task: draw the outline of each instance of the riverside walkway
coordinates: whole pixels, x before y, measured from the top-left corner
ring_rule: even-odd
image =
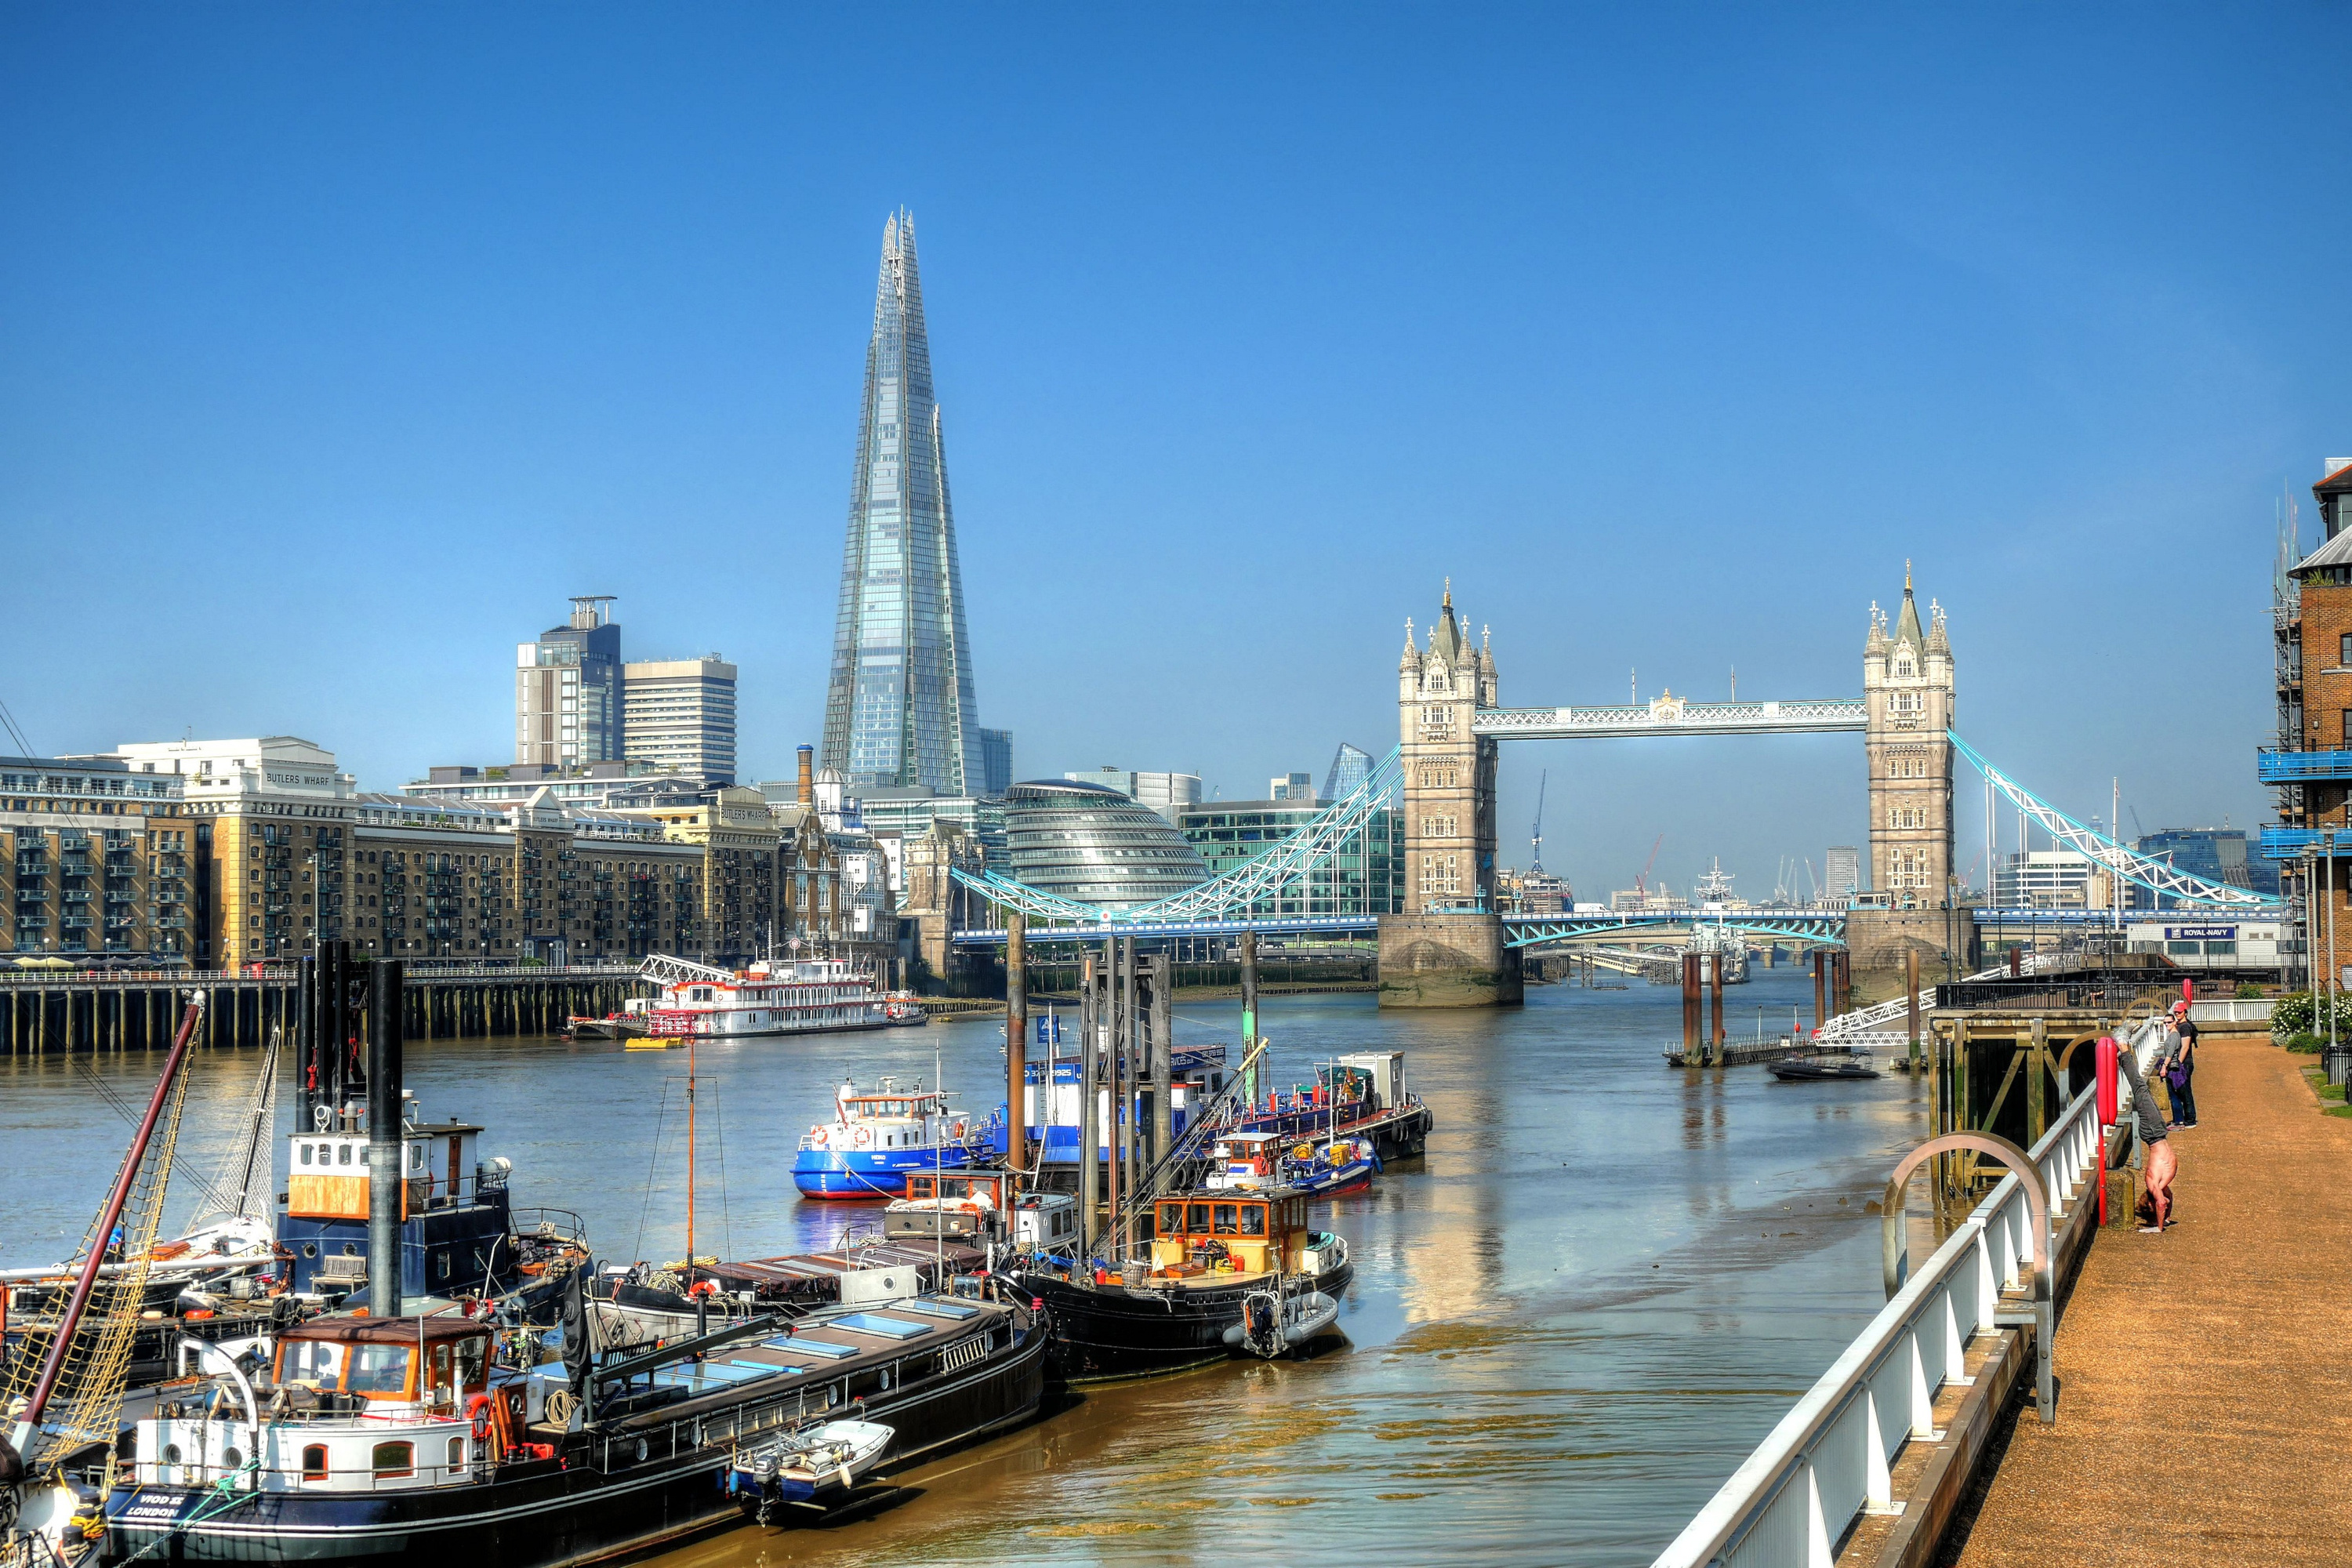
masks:
[[[2196,1085],[2201,1125],[2173,1136],[2179,1157],[2180,1224],[2161,1237],[2110,1226],[2089,1251],[2055,1337],[2061,1392],[2057,1424],[2045,1427],[2026,1410],[1989,1476],[1965,1539],[1955,1529],[1939,1561],[1964,1568],[2022,1568],[2074,1563],[2180,1565],[2347,1563],[2352,1555],[2352,1120],[2322,1115],[2299,1069],[2310,1060],[2261,1041],[2217,1041],[2201,1048]]]

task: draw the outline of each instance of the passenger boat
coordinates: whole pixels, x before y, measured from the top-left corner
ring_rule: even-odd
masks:
[[[916,994],[906,990],[888,993],[883,999],[886,1021],[892,1026],[914,1026],[927,1025],[929,1017]]]
[[[727,1488],[740,1510],[763,1526],[775,1521],[782,1506],[824,1508],[815,1499],[834,1491],[849,1492],[879,1460],[895,1434],[891,1427],[869,1421],[845,1420],[827,1423],[738,1453],[730,1468]]]
[[[638,974],[660,987],[656,997],[629,999],[625,1015],[642,1015],[646,1036],[658,1037],[735,1037],[874,1028],[890,1023],[885,1002],[871,975],[855,971],[846,962],[827,958],[760,961],[738,972],[665,955],[651,955],[643,961]]]
[[[132,1460],[106,1503],[112,1552],[175,1563],[330,1559],[347,1564],[474,1564],[534,1568],[667,1546],[740,1517],[732,1469],[743,1452],[851,1416],[887,1427],[891,1436],[868,1464],[902,1464],[1029,1420],[1042,1398],[1047,1336],[1024,1303],[926,1295],[875,1310],[838,1309],[792,1323],[769,1316],[635,1355],[595,1354],[586,1343],[585,1311],[566,1313],[583,1331],[567,1363],[523,1364],[516,1335],[454,1311],[403,1318],[322,1317],[281,1335],[268,1379],[257,1384],[229,1374],[200,1384],[135,1427]]]
[[[1261,1191],[1201,1191],[1160,1198],[1152,1208],[1154,1233],[1147,1258],[1124,1263],[1118,1272],[1058,1269],[1034,1262],[1009,1270],[1012,1285],[1045,1303],[1058,1374],[1072,1383],[1164,1373],[1251,1352],[1246,1309],[1253,1297],[1278,1303],[1277,1324],[1303,1321],[1287,1302],[1318,1292],[1335,1302],[1353,1276],[1346,1242],[1336,1234],[1308,1229],[1306,1195],[1276,1187]]]
[[[966,1165],[982,1159],[1000,1128],[951,1111],[944,1090],[924,1089],[919,1080],[910,1089],[898,1089],[892,1078],[883,1077],[877,1089],[864,1090],[845,1080],[836,1092],[835,1121],[813,1125],[800,1141],[793,1166],[793,1181],[802,1196],[821,1200],[884,1202],[905,1195],[909,1173]]]

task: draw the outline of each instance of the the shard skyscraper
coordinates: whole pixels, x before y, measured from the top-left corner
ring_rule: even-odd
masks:
[[[980,793],[985,775],[939,411],[935,402],[912,219],[903,209],[887,221],[868,356],[822,748],[823,765],[839,769],[854,786],[927,786],[950,796]]]

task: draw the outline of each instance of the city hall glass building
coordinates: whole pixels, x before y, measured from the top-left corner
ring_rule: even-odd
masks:
[[[1107,786],[1073,781],[1038,781],[1012,785],[1005,801],[1005,831],[1013,878],[1035,889],[1085,903],[1116,909],[1153,902],[1175,895],[1208,878],[1208,868],[1192,844],[1159,813]]]
[[[903,209],[887,221],[869,347],[823,738],[821,766],[841,770],[853,787],[926,787],[949,796],[976,795],[990,783],[986,742],[979,724],[939,411],[935,402],[912,219]]]

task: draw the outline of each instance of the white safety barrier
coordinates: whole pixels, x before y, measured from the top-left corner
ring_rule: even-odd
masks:
[[[1881,1311],[1658,1558],[1654,1568],[1832,1568],[1832,1548],[1863,1511],[1893,1512],[1891,1469],[1908,1442],[1942,1437],[1934,1426],[1934,1401],[1948,1382],[1965,1376],[1963,1356],[1977,1334],[1993,1331],[2000,1292],[2029,1286],[2033,1251],[2024,1188],[2013,1173],[2000,1183]],[[2095,1085],[2073,1100],[2030,1153],[2050,1193],[2051,1255],[2058,1227],[2078,1202],[2095,1202],[2098,1130]],[[2151,1022],[2136,1027],[2131,1044],[2144,1066],[2155,1055],[2158,1030]],[[2130,1088],[2121,1085],[2127,1119]]]
[[[1907,1044],[1907,1021],[1911,998],[1898,994],[1894,999],[1828,1019],[1813,1035],[1823,1045],[1884,1046],[1888,1039],[1900,1039]],[[2021,974],[2032,974],[2042,968],[2061,968],[2058,954],[2021,955]],[[1964,983],[2009,978],[2011,973],[2005,963],[1961,977]],[[1916,994],[1922,1018],[1936,1006],[1936,984],[1928,984]]]

